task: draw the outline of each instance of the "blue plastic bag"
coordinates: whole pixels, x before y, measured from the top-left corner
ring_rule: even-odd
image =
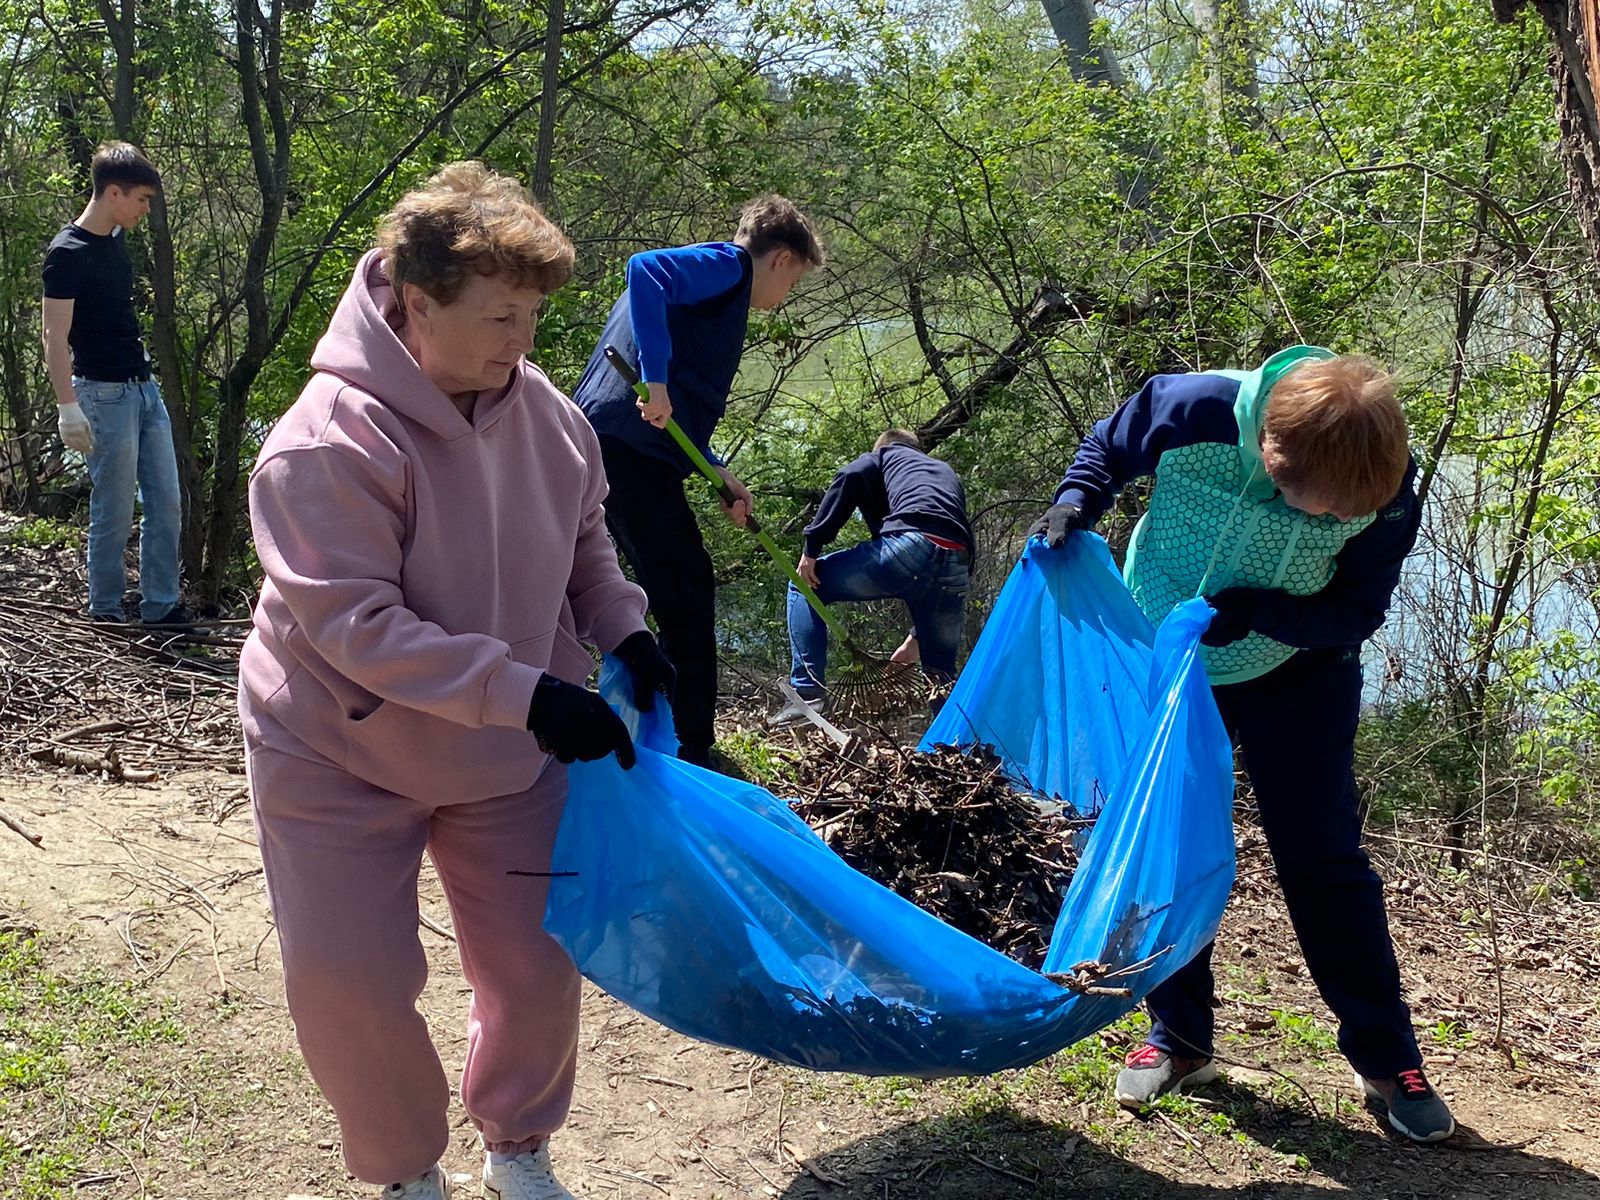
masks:
[[[612,759],[571,767],[571,791],[557,840],[546,926],[592,982],[678,1032],[812,1069],[929,1077],[983,1073],[1030,1064],[1092,1033],[1125,1012],[1214,936],[1233,878],[1231,753],[1196,651],[1210,611],[1202,602],[1181,606],[1155,636],[1125,591],[1099,538],[1076,534],[1060,552],[1032,542],[1010,579],[929,741],[992,744],[1021,781],[1099,815],[1056,925],[1045,969],[1054,972],[1091,959],[1126,972],[1106,982],[1132,989],[1132,998],[1076,995],[945,924],[848,867],[779,799],[762,789],[684,764],[653,747],[675,747],[663,705],[643,716],[627,708],[621,668],[607,661],[601,687],[637,731],[639,764],[625,774]]]

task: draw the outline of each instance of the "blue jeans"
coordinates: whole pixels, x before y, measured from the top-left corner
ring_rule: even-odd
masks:
[[[1289,915],[1312,978],[1339,1022],[1338,1045],[1355,1070],[1371,1078],[1387,1078],[1421,1064],[1389,931],[1381,883],[1362,847],[1353,754],[1363,684],[1358,650],[1302,650],[1284,664],[1257,679],[1212,689],[1225,725],[1241,749]],[[1174,1055],[1210,1057],[1214,1051],[1212,946],[1207,946],[1189,963],[1150,993],[1151,1044]]]
[[[818,586],[815,590],[824,603],[899,598],[908,605],[918,640],[923,670],[934,678],[953,679],[970,581],[968,552],[945,549],[917,533],[892,533],[817,559]],[[810,699],[820,696],[826,673],[829,634],[825,623],[791,582],[788,591],[787,612],[792,654],[791,681],[797,692]]]
[[[140,617],[149,620],[160,618],[178,603],[181,499],[170,421],[156,382],[104,382],[74,377],[72,383],[77,400],[91,426],[94,445],[87,462],[92,483],[87,557],[89,610],[94,615],[120,615],[127,582],[124,558],[137,496],[143,511],[140,526]]]

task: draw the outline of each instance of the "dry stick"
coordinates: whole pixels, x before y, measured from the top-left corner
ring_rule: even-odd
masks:
[[[818,1166],[814,1160],[808,1160],[802,1157],[792,1143],[786,1141],[781,1144],[783,1149],[788,1156],[804,1173],[809,1174],[822,1183],[837,1186],[846,1186],[846,1181]]]
[[[26,825],[3,808],[0,808],[0,822],[38,848],[43,848],[43,836],[32,831]]]
[[[645,1175],[623,1169],[610,1167],[597,1163],[589,1163],[588,1167],[603,1174],[613,1176],[635,1182],[644,1184],[670,1196],[669,1190]]]
[[[452,942],[457,940],[456,936],[452,931],[424,912],[419,911],[419,925]]]
[[[220,959],[217,929],[215,921],[208,921],[208,926],[210,930],[211,954],[213,963],[219,982],[220,990],[219,999],[228,1000],[229,990]]]
[[[1032,1187],[1039,1183],[1037,1177],[1024,1175],[1005,1167],[990,1162],[973,1153],[968,1153],[967,1156],[971,1161],[984,1168]]]
[[[744,1155],[744,1160],[749,1167],[766,1182],[769,1186],[773,1188],[776,1195],[779,1190],[779,1187],[776,1181],[753,1162],[749,1155]]]
[[[695,1091],[695,1085],[677,1079],[651,1074],[643,1074],[638,1076],[641,1081],[666,1086],[677,1088],[688,1091]]]
[[[191,931],[175,949],[163,960],[158,964],[142,972],[137,982],[141,987],[163,974],[169,969],[197,935]]]
[[[1252,1064],[1228,1058],[1214,1053],[1212,1057],[1216,1063],[1226,1066],[1233,1066],[1278,1076],[1297,1087],[1306,1098],[1310,1111],[1314,1117],[1320,1116],[1313,1094],[1300,1080],[1280,1069],[1263,1062]]]
[[[127,721],[114,719],[94,722],[68,730],[56,736],[56,741],[63,742],[97,734],[123,732],[132,728]]]
[[[1205,1152],[1198,1141],[1163,1112],[1155,1109],[1155,1116],[1159,1119],[1182,1140],[1191,1147],[1214,1172],[1221,1174],[1220,1170]]]
[[[1488,919],[1493,962],[1496,993],[1496,1024],[1492,1044],[1514,1069],[1516,1064],[1514,1055],[1503,1039],[1506,1013],[1504,989],[1504,970],[1500,947],[1498,923],[1493,895],[1494,879],[1493,871],[1486,858],[1484,865],[1484,889],[1485,909]],[[1481,822],[1480,831],[1480,844],[1486,856],[1489,850],[1488,807],[1489,790],[1488,781],[1487,746],[1481,750],[1480,771]]]

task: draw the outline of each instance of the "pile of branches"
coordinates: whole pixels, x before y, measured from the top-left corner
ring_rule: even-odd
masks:
[[[798,762],[795,810],[849,865],[952,926],[1035,970],[1043,963],[1055,919],[1078,860],[1079,836],[1089,823],[1060,803],[1017,791],[993,753],[981,747],[967,755],[943,746],[930,755],[876,744],[849,755],[806,755]]]
[[[83,614],[82,551],[68,548],[38,549],[0,540],[0,757],[130,782],[147,782],[177,768],[211,767],[238,772],[242,765],[235,697],[239,648],[248,629],[244,622],[213,622],[201,628],[154,630],[138,625],[102,625],[89,622]]]

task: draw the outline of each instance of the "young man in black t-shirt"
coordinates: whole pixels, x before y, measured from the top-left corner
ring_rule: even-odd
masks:
[[[52,240],[43,265],[43,337],[46,364],[58,404],[58,427],[63,445],[86,456],[92,484],[88,546],[89,614],[95,620],[123,622],[122,600],[127,583],[124,556],[137,496],[143,510],[140,528],[140,616],[145,624],[187,624],[191,618],[179,601],[179,548],[181,500],[169,417],[152,374],[133,307],[133,272],[124,234],[143,219],[161,185],[159,173],[144,155],[128,143],[108,142],[99,147],[92,160],[93,196],[83,213]]]

